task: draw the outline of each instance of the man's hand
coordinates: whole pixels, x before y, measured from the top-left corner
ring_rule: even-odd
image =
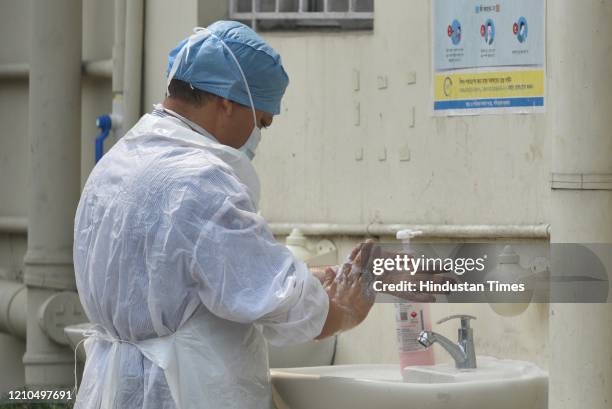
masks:
[[[328,266],[326,267],[311,267],[310,270],[313,275],[318,278],[321,283],[324,287],[330,283],[335,279],[336,275],[336,271],[339,266],[333,267]]]
[[[398,284],[404,282],[413,282],[418,288],[421,281],[429,281],[436,284],[451,283],[455,283],[459,281],[456,275],[446,271],[434,270],[429,270],[422,268],[414,271],[410,268],[413,264],[409,263],[407,269],[401,271],[389,270],[385,270],[383,274],[374,279],[385,284]],[[413,291],[381,291],[384,293],[409,301],[425,303],[426,302],[435,302],[436,298],[434,294],[449,294],[444,292],[438,293],[423,292]],[[409,259],[415,258],[415,254],[407,254],[403,252],[397,253],[384,250],[382,246],[377,246],[371,243],[370,247],[366,253],[369,256],[365,263],[376,258],[394,259],[398,256],[403,256],[407,255]]]
[[[329,267],[324,270],[322,283],[329,297],[329,307],[328,316],[322,331],[317,339],[324,338],[339,332],[349,330],[363,321],[367,316],[374,302],[374,296],[368,294],[366,288],[368,284],[363,275],[365,259],[364,253],[368,242],[359,245],[352,251],[348,262],[335,269]]]

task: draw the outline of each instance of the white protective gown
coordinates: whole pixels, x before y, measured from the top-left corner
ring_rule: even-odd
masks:
[[[269,408],[271,399],[266,340],[275,345],[305,342],[319,335],[327,315],[328,298],[319,281],[282,245],[276,242],[265,222],[256,212],[259,182],[252,166],[243,154],[232,148],[221,145],[194,124],[157,109],[152,113],[144,115],[134,128],[107,153],[93,170],[84,188],[75,218],[74,265],[80,298],[89,319],[99,328],[85,343],[87,359],[75,409],[170,409]]]

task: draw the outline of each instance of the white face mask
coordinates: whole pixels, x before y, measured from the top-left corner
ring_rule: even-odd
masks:
[[[261,130],[255,125],[249,137],[243,146],[238,149],[242,152],[251,160],[254,158],[256,149],[261,139]]]
[[[254,123],[252,131],[247,140],[238,150],[245,154],[251,161],[254,158],[256,149],[261,139],[261,131],[257,125],[256,113],[252,96],[246,77],[239,62],[238,61],[233,52],[225,43],[222,39],[206,28],[196,27],[194,29],[194,33],[189,39],[185,45],[179,52],[175,58],[173,65],[168,76],[168,85],[174,76],[185,52],[189,53],[189,49],[193,43],[210,35],[214,37],[220,41],[223,47],[227,50],[238,67],[241,75],[246,87],[253,115],[253,119]]]

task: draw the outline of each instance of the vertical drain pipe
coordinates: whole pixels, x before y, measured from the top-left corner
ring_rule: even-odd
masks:
[[[112,106],[112,111],[110,115],[111,121],[111,127],[114,131],[114,142],[118,141],[120,137],[124,135],[124,90],[125,48],[126,22],[126,0],[114,0],[114,38],[112,62],[112,93],[113,97]],[[102,155],[104,152],[104,146],[102,143]]]
[[[612,272],[609,250],[612,237],[612,84],[610,76],[612,61],[612,0],[556,1],[547,1],[548,85],[547,127],[552,145],[551,256],[555,257],[555,243],[607,243],[606,250],[600,250],[599,258],[606,266],[608,273]],[[612,302],[605,304],[550,304],[549,339],[549,409],[612,409]],[[571,27],[571,30],[559,30],[559,27]]]
[[[28,247],[24,261],[24,282],[27,287],[27,339],[24,359],[26,384],[30,386],[69,385],[73,382],[73,356],[70,349],[50,339],[39,323],[39,313],[46,301],[59,290],[75,290],[75,285],[72,255],[74,215],[79,196],[80,184],[80,155],[82,8],[81,0],[34,0],[31,4],[31,41],[29,101],[30,172]]]
[[[142,58],[143,49],[144,5],[143,0],[115,0],[115,27],[114,31],[115,43],[113,50],[113,70],[112,87],[113,95],[112,126],[115,131],[115,141],[122,137],[139,119],[141,111]]]
[[[144,0],[114,0],[114,38],[113,53],[112,86],[113,99],[112,104],[112,113],[108,116],[100,116],[110,119],[110,125],[114,133],[114,142],[118,141],[139,119],[141,111],[143,39],[144,33]],[[104,152],[104,145],[102,141],[101,151],[97,146],[96,163]]]
[[[125,5],[126,9],[125,26],[125,49],[123,83],[124,103],[123,134],[136,124],[141,114],[141,95],[142,73],[142,64],[144,25],[144,0],[128,0]]]

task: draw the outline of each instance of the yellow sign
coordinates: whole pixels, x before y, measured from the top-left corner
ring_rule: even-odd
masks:
[[[543,69],[524,71],[498,71],[479,73],[445,73],[436,75],[434,84],[436,101],[465,100],[499,98],[543,97],[545,76]]]

